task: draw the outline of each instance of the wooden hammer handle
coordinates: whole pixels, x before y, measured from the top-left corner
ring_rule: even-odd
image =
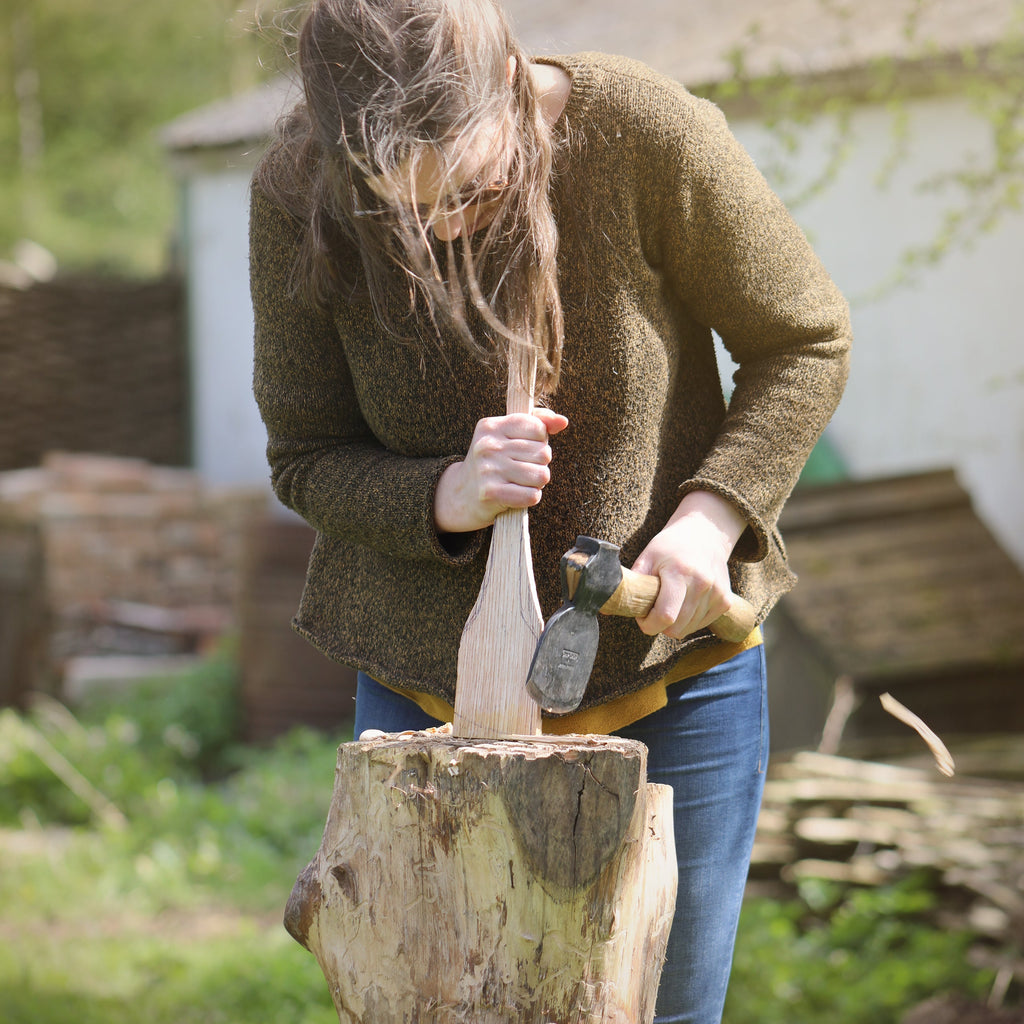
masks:
[[[616,590],[599,610],[603,614],[633,617],[642,617],[648,614],[656,601],[660,588],[660,579],[655,576],[645,575],[624,567],[622,581]],[[756,611],[752,605],[740,596],[733,594],[727,611],[708,627],[721,640],[737,643],[745,639],[756,627]],[[574,552],[566,555],[566,578],[570,599],[575,592],[581,570],[590,556],[586,552]]]

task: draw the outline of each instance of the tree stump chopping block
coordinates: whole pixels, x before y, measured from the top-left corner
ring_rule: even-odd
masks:
[[[334,792],[320,850],[297,880],[286,908],[285,923],[291,935],[317,957],[343,1024],[640,1024],[651,1021],[674,905],[677,882],[670,787],[646,783],[646,748],[639,743],[601,735],[472,741],[461,737],[416,732],[345,744],[339,748]]]

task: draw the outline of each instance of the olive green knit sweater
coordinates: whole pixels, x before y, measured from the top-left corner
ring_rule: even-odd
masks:
[[[627,566],[660,529],[684,494],[701,488],[725,496],[741,510],[749,524],[731,563],[734,588],[765,613],[794,582],[774,524],[808,454],[832,413],[845,383],[850,335],[847,306],[786,211],[711,105],[633,61],[597,54],[548,59],[572,75],[572,91],[558,128],[570,137],[565,168],[553,187],[556,215],[563,228],[558,260],[566,327],[562,379],[549,404],[568,417],[571,426],[553,439],[552,479],[529,519],[537,586],[545,618],[559,605],[559,558],[581,532],[620,544]],[[459,638],[482,580],[489,532],[440,538],[432,522],[433,491],[442,470],[465,454],[478,418],[504,413],[504,382],[450,339],[426,352],[387,336],[366,302],[338,302],[327,316],[288,296],[298,227],[254,188],[251,215],[251,279],[255,318],[255,394],[268,431],[268,455],[276,494],[319,531],[295,627],[325,653],[396,687],[453,699]],[[652,684],[688,651],[718,643],[707,631],[681,641],[647,637],[631,620],[607,619],[584,708]],[[739,366],[727,410],[716,366],[711,330],[716,330]]]

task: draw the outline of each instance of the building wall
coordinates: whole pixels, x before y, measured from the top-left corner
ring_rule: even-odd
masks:
[[[193,464],[204,480],[231,485],[268,484],[264,429],[252,395],[252,346],[253,324],[248,283],[248,188],[251,166],[235,165],[212,171],[203,167],[184,178],[184,226],[190,343]]]
[[[963,100],[935,99],[909,102],[902,107],[908,121],[903,152],[887,185],[877,181],[893,146],[894,116],[881,107],[860,108],[851,119],[848,156],[835,181],[819,196],[793,209],[825,264],[852,302],[855,344],[850,382],[828,434],[856,479],[952,466],[973,497],[977,511],[1018,563],[1024,563],[1024,338],[1017,306],[1024,263],[1024,211],[1005,215],[970,248],[954,248],[935,266],[925,267],[915,279],[880,296],[874,293],[898,271],[905,250],[926,245],[961,198],[951,189],[927,189],[926,184],[942,172],[981,164],[989,146],[986,123]],[[834,125],[824,117],[803,131],[797,157],[789,160],[797,180],[776,185],[784,196],[794,195],[822,166],[834,137]],[[757,123],[738,121],[732,127],[765,170],[772,168],[778,158],[778,142]]]

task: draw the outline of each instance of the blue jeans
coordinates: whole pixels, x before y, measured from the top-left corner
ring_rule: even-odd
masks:
[[[656,1024],[719,1024],[732,962],[733,947],[763,787],[768,753],[767,695],[763,645],[742,653],[700,675],[669,686],[667,706],[616,733],[648,746],[648,780],[674,787],[674,827],[680,886],[657,1001]],[[396,731],[425,728],[438,723],[412,702],[359,673],[354,735],[368,728]]]

